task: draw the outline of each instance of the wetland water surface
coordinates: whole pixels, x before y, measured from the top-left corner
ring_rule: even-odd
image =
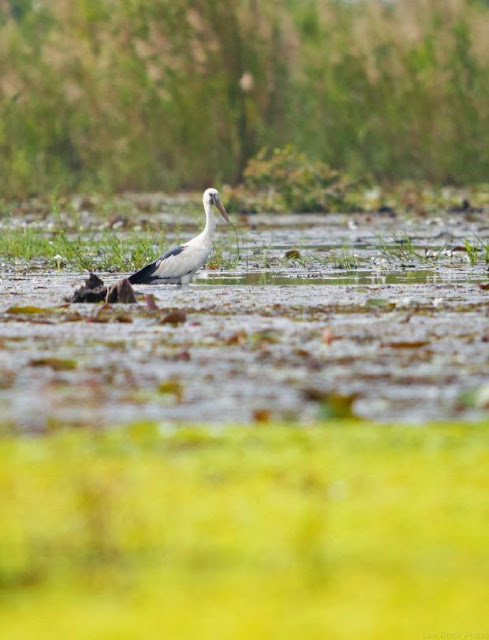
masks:
[[[311,273],[261,272],[217,274],[211,272],[197,278],[200,284],[225,286],[240,285],[299,286],[306,285],[358,285],[381,284],[434,284],[456,280],[462,280],[468,282],[478,282],[480,278],[473,274],[447,269],[389,270],[383,269],[337,271],[328,274],[320,273]]]
[[[166,423],[247,423],[276,419],[302,425],[327,416],[355,416],[383,421],[421,422],[445,418],[478,419],[488,407],[489,340],[488,293],[479,283],[487,283],[487,265],[481,256],[473,266],[462,251],[450,251],[473,234],[488,242],[483,217],[475,224],[459,216],[406,224],[406,232],[416,236],[418,244],[440,254],[431,263],[399,250],[394,237],[380,252],[376,238],[386,220],[364,222],[362,216],[329,216],[253,217],[253,228],[240,228],[240,256],[231,267],[204,271],[187,290],[169,286],[135,288],[140,295],[138,305],[76,305],[63,302],[84,275],[65,272],[34,272],[7,264],[1,281],[0,334],[0,421],[15,428],[38,431],[59,425],[102,426],[148,419]],[[149,308],[143,294],[154,294],[158,310]],[[111,274],[103,277],[109,282],[119,277]],[[183,312],[175,317],[168,314],[176,310]],[[234,247],[228,250],[231,263]]]

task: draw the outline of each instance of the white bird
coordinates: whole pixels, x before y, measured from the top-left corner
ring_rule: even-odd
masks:
[[[216,225],[216,221],[212,207],[213,205],[217,207],[225,220],[229,222],[228,215],[219,198],[218,190],[209,187],[203,194],[203,203],[206,215],[206,222],[204,230],[198,235],[186,243],[172,248],[149,264],[129,277],[129,281],[133,284],[175,284],[186,285],[198,270],[203,267],[210,253]]]

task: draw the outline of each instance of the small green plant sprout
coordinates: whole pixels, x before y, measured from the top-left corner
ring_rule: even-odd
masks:
[[[439,257],[439,253],[432,254],[422,253],[414,246],[411,238],[406,233],[398,234],[394,231],[389,232],[391,236],[390,240],[386,240],[383,236],[379,235],[377,239],[379,250],[382,256],[387,260],[388,264],[399,262],[404,266],[411,265],[417,261],[422,262],[430,261]]]
[[[212,270],[231,269],[237,266],[236,254],[231,254],[225,250],[222,244],[216,244],[216,245],[206,265],[208,269]]]
[[[354,254],[350,246],[345,242],[343,246],[339,255],[335,255],[332,259],[334,268],[344,270],[353,270],[358,268],[359,264],[359,260],[358,255]]]
[[[478,239],[481,249],[483,255],[483,259],[486,264],[489,264],[489,240],[485,241],[483,239],[479,238]]]
[[[464,240],[464,245],[467,252],[467,256],[469,260],[471,265],[474,266],[477,264],[479,256],[479,248],[473,244],[467,239]]]
[[[58,254],[56,254],[52,259],[57,270],[61,270],[66,264],[66,260],[65,259],[62,255]]]
[[[215,242],[213,251],[207,263],[207,268],[212,270],[225,269],[235,269],[238,265],[240,261],[241,255],[240,245],[238,232],[236,227],[231,224],[232,229],[234,236],[234,247],[233,242],[225,238],[221,237]]]

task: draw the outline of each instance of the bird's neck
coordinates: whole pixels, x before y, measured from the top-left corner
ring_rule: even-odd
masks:
[[[210,239],[212,236],[216,226],[216,222],[214,214],[212,210],[212,206],[206,203],[204,207],[206,215],[206,222],[205,227],[202,233],[203,238],[207,239],[208,238]]]

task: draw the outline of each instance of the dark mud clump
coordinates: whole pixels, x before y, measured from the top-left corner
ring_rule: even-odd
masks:
[[[106,302],[111,303],[122,303],[131,304],[137,302],[135,294],[129,279],[121,279],[107,289]]]
[[[86,278],[84,284],[76,290],[73,295],[66,298],[66,301],[76,303],[95,303],[105,301],[107,294],[107,288],[104,284],[103,280],[99,278],[96,274],[90,273],[88,278]]]
[[[106,286],[101,278],[91,272],[82,286],[75,290],[74,294],[66,299],[68,302],[77,303],[96,303],[100,302],[117,303],[136,303],[136,297],[133,289],[128,279],[122,279],[110,286]]]

